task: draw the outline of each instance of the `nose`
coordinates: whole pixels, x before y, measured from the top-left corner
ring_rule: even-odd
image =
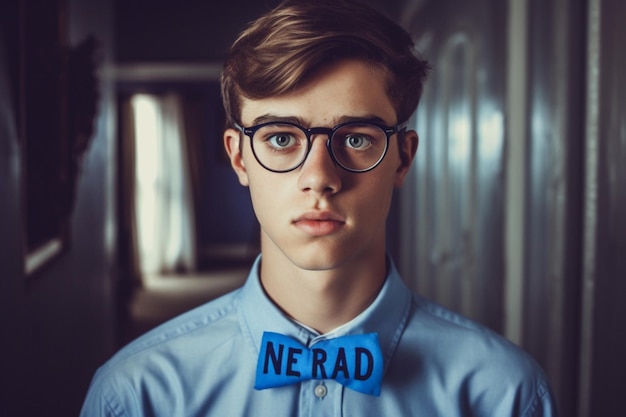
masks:
[[[337,193],[341,188],[341,178],[339,174],[340,169],[333,161],[326,145],[325,136],[321,135],[316,138],[312,136],[312,144],[308,156],[299,171],[299,177],[298,184],[301,190],[305,192],[312,192],[320,195]]]

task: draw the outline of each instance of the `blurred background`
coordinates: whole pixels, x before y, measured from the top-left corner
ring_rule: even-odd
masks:
[[[278,3],[274,0],[185,0],[2,0],[0,4],[0,325],[0,417],[77,415],[95,369],[130,339],[174,315],[239,286],[259,249],[259,233],[246,188],[240,187],[222,151],[221,133],[223,120],[218,81],[225,50],[249,21]],[[434,67],[418,112],[410,121],[421,137],[419,152],[407,183],[393,198],[388,247],[408,284],[416,291],[489,326],[529,351],[548,373],[563,416],[626,416],[622,397],[626,391],[626,133],[626,49],[626,2],[615,0],[367,0],[414,35],[418,48]]]

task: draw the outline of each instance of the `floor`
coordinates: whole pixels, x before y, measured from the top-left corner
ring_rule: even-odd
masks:
[[[239,287],[244,283],[249,271],[249,266],[245,265],[237,267],[231,267],[193,274],[177,275],[164,275],[147,277],[143,288],[137,290],[133,297],[130,308],[130,319],[122,335],[124,345],[128,342],[159,324],[182,313],[233,290]]]

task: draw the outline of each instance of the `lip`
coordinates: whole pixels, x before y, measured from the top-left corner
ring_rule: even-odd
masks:
[[[328,211],[312,211],[303,214],[293,221],[294,226],[306,234],[312,236],[317,237],[326,236],[334,233],[341,229],[345,223],[345,219],[341,216],[335,213]]]

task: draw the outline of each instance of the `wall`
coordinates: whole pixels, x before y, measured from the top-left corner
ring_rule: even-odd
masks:
[[[15,86],[9,81],[7,49],[4,38],[0,42],[0,242],[0,326],[2,330],[0,362],[0,415],[4,417],[33,416],[66,416],[77,415],[91,377],[97,365],[112,353],[114,341],[112,314],[113,267],[111,242],[115,228],[113,205],[113,134],[115,126],[111,84],[103,77],[101,88],[102,99],[94,140],[85,158],[79,185],[75,210],[71,222],[71,249],[32,282],[26,282],[22,272],[20,185],[20,152],[15,121],[15,109],[9,93]],[[74,45],[91,32],[103,42],[103,69],[112,61],[111,1],[68,1],[69,42]]]
[[[202,222],[201,227],[198,231],[199,244],[203,249],[202,257],[209,265],[219,257],[224,257],[230,254],[245,259],[258,253],[260,241],[259,232],[259,226],[253,211],[248,188],[240,185],[231,167],[223,147],[222,134],[224,119],[224,114],[218,82],[214,82],[207,85],[207,94],[204,106],[206,117],[206,127],[207,137],[204,153],[204,169],[200,218]]]
[[[399,192],[402,248],[398,261],[401,272],[417,292],[484,324],[499,332],[504,332],[503,302],[504,266],[503,224],[504,214],[504,126],[505,10],[503,2],[496,0],[481,0],[470,3],[460,0],[428,2],[413,16],[405,16],[406,26],[417,39],[417,47],[433,67],[412,127],[420,134],[420,144],[415,161],[403,189]]]
[[[585,16],[585,1],[558,0],[544,1],[534,0],[528,2],[528,22],[527,26],[528,52],[525,67],[527,100],[526,139],[527,152],[525,163],[526,173],[525,226],[523,275],[523,345],[542,365],[551,379],[552,387],[560,401],[562,415],[574,415],[576,406],[575,398],[577,390],[580,317],[582,213],[581,201],[583,164],[584,90],[579,87],[585,84],[584,59],[586,51],[584,34]]]
[[[626,372],[626,335],[624,321],[626,314],[626,223],[626,115],[626,51],[623,46],[626,30],[623,21],[626,14],[626,3],[619,0],[590,0],[587,21],[588,53],[587,66],[585,134],[584,226],[583,285],[580,386],[579,401],[579,417],[625,415],[624,394],[626,390],[624,379]]]
[[[617,0],[538,0],[494,2],[507,9],[505,14],[486,0],[467,1],[428,1],[404,18],[419,40],[419,46],[436,65],[415,123],[422,138],[414,172],[401,196],[404,231],[400,265],[419,292],[494,327],[529,351],[547,372],[562,415],[584,417],[625,415],[623,405],[626,339],[624,329],[626,286],[626,170],[626,124],[623,116],[626,110],[626,51],[623,47],[625,2]],[[477,108],[504,104],[505,135],[502,171],[490,171],[503,179],[479,175],[483,156],[479,145],[470,160],[475,167],[458,158],[459,132],[449,128],[456,100],[469,93],[473,95],[469,102]],[[446,40],[467,40],[477,60],[469,62],[444,60]],[[478,192],[485,186],[496,193],[489,205],[493,210],[482,224],[475,221],[485,215],[482,209],[466,210],[485,200]],[[476,266],[484,262],[504,266],[493,275],[481,273],[476,280]],[[480,128],[471,128],[472,139],[485,144],[489,135]],[[500,249],[474,238],[484,232],[504,246]],[[505,75],[506,92],[488,86]],[[456,79],[475,81],[472,88],[457,88]],[[458,171],[462,172],[465,189],[457,187]],[[489,51],[495,51],[497,61],[489,61]],[[470,111],[471,116],[480,119],[480,111]],[[506,56],[506,66],[497,64]]]

